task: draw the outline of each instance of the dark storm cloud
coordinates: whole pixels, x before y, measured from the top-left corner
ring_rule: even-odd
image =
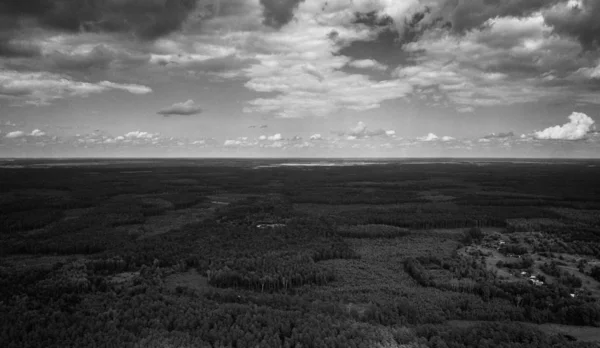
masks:
[[[422,27],[420,24],[427,15],[432,11],[427,6],[424,10],[416,13],[409,19],[405,19],[404,33],[403,38],[405,42],[410,42],[415,41],[422,32]]]
[[[544,17],[547,24],[554,27],[556,32],[569,35],[577,38],[586,49],[596,48],[600,46],[600,1],[596,0],[583,0],[582,3],[583,6],[565,10],[549,10],[544,13]]]
[[[260,0],[260,2],[263,7],[263,13],[264,19],[263,23],[268,26],[275,28],[280,28],[291,21],[293,18],[295,9],[298,7],[299,3],[305,0]]]
[[[353,22],[355,24],[362,24],[372,28],[377,27],[388,27],[394,25],[394,20],[389,16],[385,15],[381,15],[376,11],[373,11],[365,13],[355,12],[355,18]]]
[[[426,30],[435,27],[440,27],[447,28],[451,27],[451,23],[440,16],[439,13],[434,13],[430,7],[425,6],[404,20],[401,32],[399,32],[394,19],[388,15],[383,15],[375,11],[363,13],[357,11],[354,15],[353,24],[365,25],[370,28],[377,29],[378,33],[375,39],[369,41],[378,45],[395,46],[400,46],[406,43],[417,41]]]
[[[562,1],[560,0],[471,0],[467,1],[457,0],[447,0],[439,7],[434,15],[438,18],[443,18],[444,23],[448,20],[454,32],[463,32],[480,26],[489,19],[506,16],[522,17],[527,16],[539,10],[547,8]]]
[[[402,43],[410,43],[418,40],[425,31],[432,28],[452,29],[452,23],[448,20],[439,15],[439,13],[434,13],[429,6],[425,6],[423,9],[415,13],[409,18],[405,19],[404,24],[404,28],[402,38]]]
[[[12,40],[8,38],[4,39],[0,36],[0,57],[17,58],[22,58],[35,57],[41,54],[40,48],[28,42],[16,41]]]
[[[31,43],[26,41],[16,39],[19,33],[16,29],[18,26],[18,22],[17,18],[6,16],[2,11],[2,3],[0,3],[0,57],[16,58],[25,57],[32,57],[40,54],[40,49]]]
[[[378,14],[376,11],[364,13],[357,12],[354,14],[353,24],[364,25],[377,31],[376,37],[374,39],[354,41],[342,48],[339,53],[345,55],[353,57],[357,59],[369,59],[374,58],[387,64],[390,57],[394,57],[398,55],[397,49],[401,43],[401,37],[394,24],[394,20],[390,16]],[[327,36],[332,40],[336,41],[339,34],[334,31]]]
[[[236,16],[248,14],[250,5],[248,0],[198,0],[196,16],[202,19],[210,19],[218,17]]]
[[[3,32],[18,30],[22,19],[32,19],[41,27],[67,32],[78,32],[82,31],[99,32],[130,33],[141,40],[152,40],[170,33],[179,29],[190,13],[196,6],[196,0],[26,0],[0,0],[0,22],[4,23],[0,27]]]

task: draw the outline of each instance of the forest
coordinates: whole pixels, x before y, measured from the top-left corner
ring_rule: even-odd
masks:
[[[598,347],[600,340],[600,167],[598,161],[486,160],[383,160],[368,164],[351,160],[293,160],[303,166],[281,165],[291,161],[268,159],[126,159],[118,160],[14,160],[0,162],[0,347],[399,347],[430,348],[499,347]]]

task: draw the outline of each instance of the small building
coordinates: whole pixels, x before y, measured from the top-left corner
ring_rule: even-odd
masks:
[[[544,282],[540,281],[539,280],[530,278],[529,281],[532,284],[536,286],[540,286],[544,284]]]

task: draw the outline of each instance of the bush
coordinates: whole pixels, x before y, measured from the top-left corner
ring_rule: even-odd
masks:
[[[479,243],[483,239],[484,235],[480,228],[474,227],[473,227],[469,229],[464,233],[463,241],[465,244],[469,244],[474,243],[472,242]]]

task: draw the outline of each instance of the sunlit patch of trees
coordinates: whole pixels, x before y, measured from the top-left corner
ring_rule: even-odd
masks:
[[[207,272],[209,283],[214,286],[223,287],[245,288],[262,292],[266,291],[270,292],[289,289],[295,287],[310,284],[323,285],[333,280],[335,276],[332,271],[318,266],[309,254],[290,255],[273,253],[271,255],[255,258],[240,258],[232,261],[223,266],[213,266]]]

